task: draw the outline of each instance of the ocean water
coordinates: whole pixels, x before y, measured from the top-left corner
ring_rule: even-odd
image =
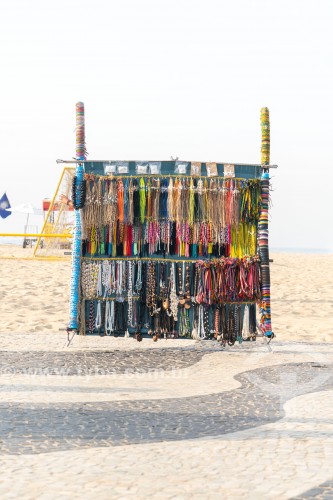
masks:
[[[23,242],[23,237],[14,237],[16,238],[10,237],[1,237],[0,240],[0,245],[9,245],[22,246]]]
[[[316,254],[328,254],[333,253],[333,249],[313,248],[292,247],[271,247],[268,249],[272,252],[275,252],[280,253],[278,252],[285,253],[306,253],[311,254],[309,253]]]
[[[269,247],[270,252],[285,253],[290,253],[323,254],[328,254],[333,253],[333,249],[314,248],[292,247]],[[23,238],[2,237],[0,240],[0,245],[11,245],[22,246],[23,242]]]

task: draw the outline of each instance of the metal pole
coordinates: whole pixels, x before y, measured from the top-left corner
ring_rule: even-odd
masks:
[[[46,216],[44,214],[44,221],[43,226],[41,232],[42,233],[45,231],[47,226],[48,220],[54,206],[55,201],[58,191],[63,179],[66,168],[63,169],[63,170],[59,181],[55,192],[48,209]],[[41,234],[36,243],[34,249],[33,256],[36,256],[37,251],[40,243],[41,237],[45,235]]]
[[[54,233],[50,234],[44,233],[45,234],[35,233],[0,233],[0,237],[27,237],[40,238],[38,239],[45,238],[64,238],[69,239],[73,238],[71,233],[66,234],[58,234]]]
[[[219,161],[218,164],[228,165],[230,164],[240,166],[246,166],[261,167],[266,169],[277,168],[278,168],[278,165],[267,165],[259,164],[247,163],[229,162],[225,162]],[[65,160],[59,159],[55,161],[58,164],[77,164],[79,160]],[[80,161],[80,163],[107,163],[116,160],[83,160],[85,161]],[[135,163],[136,160],[127,160],[127,161]],[[161,161],[159,160],[148,160],[151,161]],[[206,163],[204,162],[199,162],[202,163]]]

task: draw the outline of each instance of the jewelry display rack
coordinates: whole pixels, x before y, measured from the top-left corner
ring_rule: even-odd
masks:
[[[90,161],[86,160],[84,112],[84,103],[76,103],[76,174],[73,180],[73,202],[75,210],[75,222],[73,239],[69,334],[84,333],[103,335],[133,337],[140,341],[143,336],[149,336],[155,341],[161,338],[173,338],[214,339],[229,345],[246,340],[255,340],[258,335],[270,340],[273,336],[271,324],[268,234],[269,170],[276,165],[269,165],[270,147],[269,113],[267,108],[261,109],[262,157],[261,164],[235,164],[180,161]],[[257,305],[261,316],[260,324],[257,320]],[[59,163],[71,163],[59,159]]]

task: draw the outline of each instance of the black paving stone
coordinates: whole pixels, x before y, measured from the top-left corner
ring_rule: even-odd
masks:
[[[290,500],[307,500],[311,499],[322,500],[332,500],[333,498],[333,480],[330,480],[297,496],[298,497],[294,497]]]
[[[241,387],[229,391],[221,379],[221,393],[194,397],[151,400],[77,403],[33,403],[0,403],[0,454],[17,454],[38,453],[49,451],[140,443],[191,439],[212,436],[219,436],[238,431],[253,428],[276,421],[284,416],[283,403],[289,399],[299,395],[333,388],[332,365],[304,363],[296,363],[263,368],[242,373],[235,378],[241,382]],[[146,366],[151,366],[149,357],[156,356],[156,350],[148,354],[145,350]],[[180,379],[178,383],[186,383],[186,379]]]
[[[8,351],[0,351],[0,374],[54,375],[66,375],[75,376],[118,374],[129,373],[145,373],[160,370],[171,370],[185,368],[199,362],[204,355],[204,351],[193,349],[177,349],[173,348],[161,349],[145,349],[126,351],[117,350],[80,352],[59,352],[37,351],[30,352]]]

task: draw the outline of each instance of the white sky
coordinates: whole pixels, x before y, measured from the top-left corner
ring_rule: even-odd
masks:
[[[6,191],[12,205],[29,202],[40,208],[42,198],[53,196],[62,168],[54,163],[57,158],[69,159],[75,155],[75,102],[83,100],[86,108],[86,136],[89,159],[168,159],[172,155],[187,160],[260,163],[260,107],[269,106],[271,116],[271,163],[278,164],[280,169],[273,172],[273,204],[270,240],[271,247],[333,248],[332,224],[333,190],[333,64],[333,0],[89,0],[28,0],[0,0],[0,136],[1,146],[0,169],[0,196]],[[22,231],[25,217],[14,214],[5,220],[0,219],[0,232]]]

